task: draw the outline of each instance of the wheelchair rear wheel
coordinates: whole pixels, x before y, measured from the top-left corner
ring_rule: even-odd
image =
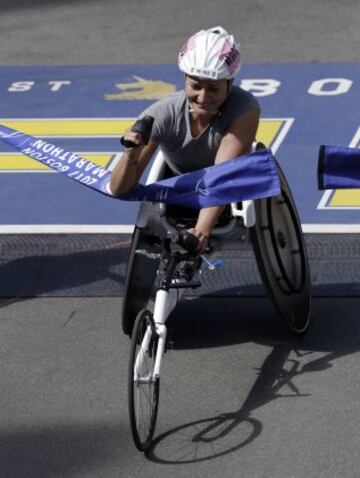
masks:
[[[285,177],[279,165],[277,165],[281,188],[280,196],[255,200],[256,224],[251,228],[250,233],[259,271],[265,287],[278,313],[292,331],[297,334],[302,334],[309,327],[311,304],[311,284],[310,271],[306,247],[297,210]]]

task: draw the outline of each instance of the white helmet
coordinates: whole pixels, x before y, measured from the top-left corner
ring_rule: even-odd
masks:
[[[179,52],[178,63],[180,70],[187,74],[203,78],[216,80],[223,79],[233,79],[240,68],[241,64],[240,44],[235,42],[234,37],[228,34],[220,25],[209,29],[200,31],[188,39]]]

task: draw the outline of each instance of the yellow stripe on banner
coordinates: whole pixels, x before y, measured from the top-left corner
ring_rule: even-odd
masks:
[[[360,189],[353,189],[349,190],[336,190],[333,195],[329,204],[331,208],[332,207],[360,207]]]
[[[257,140],[263,142],[269,148],[279,133],[284,123],[280,118],[279,120],[260,120],[258,131],[256,137]]]
[[[24,155],[20,154],[0,154],[0,171],[11,170],[20,170],[43,171],[48,171],[52,169],[45,165]],[[95,153],[82,153],[78,153],[82,157],[99,165],[99,166],[106,167],[114,155],[113,154]]]
[[[19,119],[15,120],[0,119],[0,123],[8,127],[36,137],[55,137],[59,136],[74,137],[104,137],[111,136],[120,137],[135,121],[135,119],[78,119],[74,118],[68,119],[33,119],[23,120]]]

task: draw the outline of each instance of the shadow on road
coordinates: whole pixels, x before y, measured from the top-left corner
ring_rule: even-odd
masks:
[[[253,342],[272,347],[270,352],[259,370],[258,377],[239,410],[229,412],[225,411],[217,416],[187,423],[166,432],[156,438],[147,456],[152,461],[165,464],[179,464],[199,462],[216,458],[238,450],[248,445],[261,434],[263,427],[262,423],[252,415],[254,411],[272,401],[286,398],[303,399],[312,394],[300,390],[296,383],[296,378],[304,374],[318,373],[333,366],[334,361],[344,356],[358,352],[360,348],[360,313],[357,302],[344,299],[331,300],[327,299],[318,299],[314,302],[312,324],[306,335],[300,338],[290,335],[272,310],[268,299],[243,299],[220,301],[208,299],[201,301],[188,300],[179,304],[176,315],[171,318],[169,325],[172,329],[175,349],[215,347]]]

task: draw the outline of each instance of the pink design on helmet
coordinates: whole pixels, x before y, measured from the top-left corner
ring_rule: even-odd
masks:
[[[221,50],[219,52],[219,58],[224,61],[230,73],[234,73],[237,69],[240,63],[241,58],[240,57],[240,52],[236,44],[226,39],[223,43]]]
[[[179,53],[179,57],[183,57],[187,52],[195,48],[196,40],[196,34],[192,36],[184,43],[184,44],[180,50]]]

